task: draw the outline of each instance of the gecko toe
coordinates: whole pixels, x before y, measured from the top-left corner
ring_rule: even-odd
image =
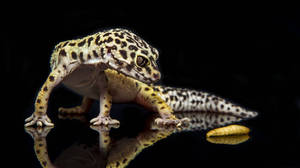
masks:
[[[47,115],[38,116],[34,114],[32,115],[25,120],[26,123],[25,126],[26,127],[34,126],[35,124],[39,127],[41,127],[45,125],[46,126],[53,127],[54,125],[51,121]]]

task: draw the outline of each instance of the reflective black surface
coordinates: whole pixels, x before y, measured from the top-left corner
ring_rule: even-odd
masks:
[[[2,125],[2,131],[4,164],[14,167],[20,166],[27,167],[38,167],[40,164],[36,157],[33,147],[33,139],[24,130],[24,119],[31,114],[35,97],[49,71],[49,58],[54,45],[61,41],[88,34],[104,27],[125,27],[133,30],[160,50],[160,65],[163,76],[162,83],[166,85],[198,89],[207,91],[226,98],[251,109],[259,112],[259,116],[255,119],[241,123],[251,128],[250,139],[238,145],[223,145],[213,144],[205,140],[205,131],[174,134],[158,142],[142,151],[136,158],[129,163],[128,167],[255,167],[259,166],[276,167],[300,167],[298,154],[300,135],[299,115],[300,107],[299,76],[300,68],[298,59],[299,51],[299,10],[296,5],[272,4],[234,4],[200,4],[163,7],[159,5],[129,9],[122,7],[114,10],[111,5],[101,8],[97,5],[83,5],[79,8],[67,7],[56,4],[42,6],[10,4],[7,9],[1,11],[4,29],[2,34],[4,41],[1,64],[2,73],[1,80],[5,85],[2,89],[4,102],[1,121]],[[58,87],[51,95],[48,112],[55,125],[46,138],[50,160],[54,162],[60,160],[63,153],[73,145],[79,144],[98,144],[99,134],[88,126],[76,120],[59,120],[57,116],[58,106],[71,107],[80,103],[80,97],[63,87]],[[132,105],[114,105],[112,115],[123,123],[120,128],[111,130],[112,138],[135,137],[142,130],[143,118],[150,114],[142,108]],[[97,115],[97,103],[88,115],[87,120]]]

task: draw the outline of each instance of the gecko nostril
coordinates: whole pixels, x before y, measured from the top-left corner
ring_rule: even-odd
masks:
[[[159,78],[160,80],[160,73],[153,73],[153,77],[158,80]]]

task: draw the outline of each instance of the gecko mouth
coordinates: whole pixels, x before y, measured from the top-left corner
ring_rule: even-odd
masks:
[[[157,81],[154,81],[150,78],[145,77],[143,74],[139,73],[132,67],[134,66],[129,64],[125,67],[127,67],[126,70],[123,68],[116,68],[111,65],[108,63],[105,68],[106,69],[110,69],[115,71],[121,74],[122,74],[127,77],[132,79],[137,80],[144,83],[149,84],[156,82]],[[129,75],[128,73],[129,71]]]

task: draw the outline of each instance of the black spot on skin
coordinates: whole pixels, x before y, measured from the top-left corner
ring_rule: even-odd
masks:
[[[89,59],[91,59],[91,55],[89,53],[87,57]]]
[[[95,58],[98,58],[99,57],[96,51],[94,50],[93,49],[93,54]],[[103,48],[102,47],[102,49],[103,49]]]
[[[241,110],[237,109],[236,108],[236,112],[239,112]]]
[[[127,159],[125,158],[122,163],[125,164],[127,161]]]
[[[125,59],[129,58],[127,57],[127,53],[126,50],[121,50],[119,51],[121,55],[124,59]]]
[[[66,41],[68,42],[66,42],[61,46],[64,47],[70,42]]]
[[[108,106],[109,105],[105,104],[105,108],[108,108]]]
[[[41,106],[40,105],[39,109],[43,109],[45,107]]]
[[[84,62],[83,56],[83,52],[80,52],[79,58],[81,62]]]
[[[107,33],[106,33],[102,36],[104,37],[108,36],[112,33],[109,32]]]
[[[116,38],[115,41],[116,44],[120,44],[122,42],[120,40]]]
[[[131,50],[137,51],[138,49],[136,46],[132,45],[131,45],[128,47],[130,51]]]
[[[41,103],[41,100],[39,99],[37,99],[36,103]]]
[[[120,163],[117,161],[116,163],[116,167],[119,167]]]
[[[142,54],[148,55],[148,51],[144,50],[142,50],[141,53],[144,53]]]
[[[88,39],[88,46],[90,46],[91,42],[91,41],[95,38],[91,37],[89,38]]]
[[[61,49],[59,53],[60,56],[66,56],[66,53],[64,49]]]
[[[133,69],[133,65],[129,64],[127,64],[126,67],[127,70],[130,71]]]
[[[138,67],[137,68],[137,69],[140,73],[142,70],[142,68]]]
[[[150,47],[151,51],[153,55],[156,54],[154,49],[151,45]]]
[[[146,86],[144,90],[147,91],[149,91],[151,89],[147,87]]]
[[[166,108],[163,106],[160,108],[162,110]]]
[[[130,43],[134,43],[134,42],[131,38],[127,38],[126,41]]]
[[[47,86],[46,85],[43,89],[43,91],[47,92],[48,90]]]
[[[158,102],[158,104],[162,104],[164,102],[159,101],[161,102]]]
[[[104,48],[101,48],[100,50],[100,54],[103,59],[104,57]]]
[[[73,59],[77,59],[77,54],[74,52],[72,52],[71,55]]]
[[[115,36],[120,38],[123,39],[124,37],[124,33],[119,33],[121,34],[117,33],[114,33]]]
[[[140,38],[136,35],[133,36],[136,41],[140,41]]]
[[[82,40],[81,42],[79,42],[77,46],[80,47],[81,47],[86,43],[86,39]]]
[[[63,67],[66,71],[67,68],[65,64],[63,64]]]
[[[150,67],[146,66],[145,68],[148,73],[151,74],[151,72],[152,72]]]
[[[163,90],[162,92],[163,94],[167,94],[168,92],[168,90]]]
[[[131,52],[133,53],[130,53],[131,58],[134,59],[136,55],[135,52]]]
[[[75,46],[77,44],[75,43],[69,43],[69,46]]]
[[[100,36],[98,35],[95,40],[95,44],[98,45],[100,45],[99,40],[100,40]]]
[[[224,107],[224,105],[222,103],[220,107],[222,110]]]
[[[151,96],[156,96],[156,94],[154,93],[152,93]]]
[[[107,43],[109,43],[113,41],[113,39],[114,38],[110,37],[107,39]]]
[[[55,78],[53,77],[55,76],[49,76],[49,80],[52,82],[53,82]]]
[[[123,48],[127,46],[127,43],[124,41],[122,41],[121,44],[121,48]]]
[[[139,85],[136,81],[135,84],[137,88]]]

